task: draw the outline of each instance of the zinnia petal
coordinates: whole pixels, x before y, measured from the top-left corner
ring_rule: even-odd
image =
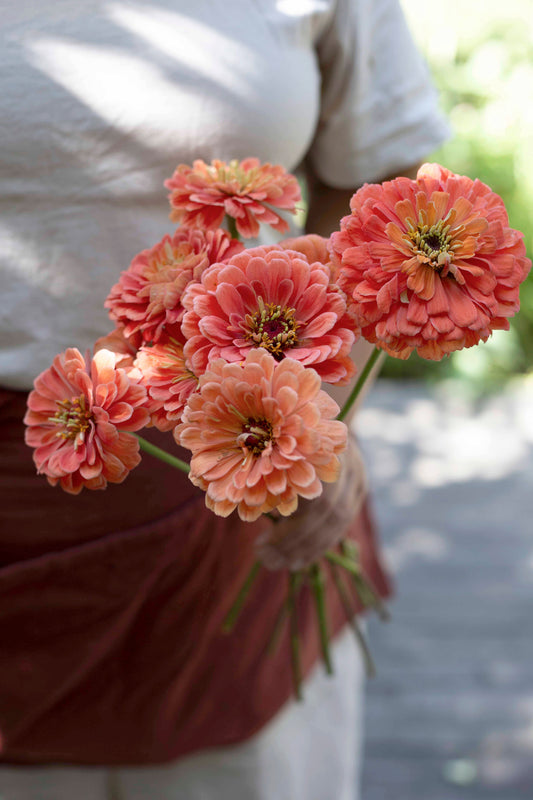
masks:
[[[187,338],[183,353],[196,374],[203,372],[209,363],[220,357],[228,361],[241,362],[250,350],[259,348],[268,351],[280,362],[287,357],[320,367],[322,379],[333,383],[347,382],[355,370],[350,363],[350,349],[360,331],[346,312],[346,303],[343,293],[329,284],[329,273],[326,266],[317,262],[311,264],[299,253],[274,247],[248,249],[233,257],[227,265],[215,264],[206,270],[198,284],[191,284],[181,300],[186,311],[181,329]]]
[[[314,370],[307,369],[296,360],[287,358],[278,363],[266,350],[259,348],[249,351],[242,363],[228,363],[221,359],[213,361],[204,375],[200,377],[198,389],[189,399],[184,409],[181,424],[174,430],[175,440],[192,451],[190,479],[205,488],[207,507],[226,516],[235,507],[243,520],[257,519],[261,514],[278,508],[283,514],[296,507],[298,495],[306,497],[317,496],[322,489],[316,473],[319,468],[327,479],[332,472],[328,465],[336,462],[336,456],[344,449],[346,441],[346,426],[333,418],[339,408],[320,388],[320,379]],[[227,432],[228,438],[218,440],[221,427]]]
[[[484,184],[452,173],[441,166],[425,164],[414,181],[402,177],[379,185],[366,185],[354,195],[350,204],[352,214],[341,221],[341,230],[331,235],[330,246],[339,284],[349,295],[349,312],[360,327],[363,336],[397,358],[406,358],[415,348],[423,358],[439,359],[451,352],[483,341],[519,308],[519,287],[530,269],[521,234],[508,228],[507,215],[502,200]],[[505,298],[500,314],[498,300]]]
[[[99,350],[92,360],[88,354],[85,360],[77,350],[69,349],[54,359],[53,365],[38,376],[28,399],[29,408],[24,420],[27,426],[26,442],[34,448],[34,461],[39,472],[48,476],[54,486],[58,481],[64,490],[76,494],[85,486],[90,489],[102,489],[110,482],[121,482],[132,468],[139,463],[139,442],[128,430],[137,430],[149,421],[146,390],[139,383],[140,377],[135,377],[116,365],[121,358],[107,349]],[[50,408],[50,394],[55,394],[53,407]]]
[[[282,167],[262,164],[256,158],[247,158],[240,162],[236,160],[227,163],[216,159],[209,164],[197,159],[191,167],[181,163],[165,185],[170,191],[171,218],[181,223],[182,227],[198,227],[207,230],[220,226],[225,213],[234,218],[238,232],[245,238],[255,238],[259,233],[259,223],[263,222],[282,232],[288,231],[288,224],[274,209],[283,209],[294,214],[301,195],[298,181]]]

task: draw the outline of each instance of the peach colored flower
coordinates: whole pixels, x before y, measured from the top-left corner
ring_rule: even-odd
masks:
[[[337,276],[338,270],[337,265],[331,258],[329,243],[329,239],[316,234],[307,234],[298,237],[285,239],[279,242],[278,246],[284,249],[290,249],[304,254],[310,263],[318,261],[328,267],[330,275],[330,282],[333,286],[337,284]]]
[[[212,229],[221,225],[226,214],[235,220],[237,230],[243,238],[256,238],[259,233],[259,223],[264,223],[281,232],[288,232],[288,224],[274,209],[284,209],[294,214],[301,195],[298,181],[280,165],[260,164],[257,158],[248,158],[242,161],[234,160],[228,162],[213,160],[210,165],[201,160],[194,161],[193,167],[183,164],[179,165],[171,178],[164,183],[170,191],[171,219],[189,227],[193,226],[205,229]]]
[[[94,347],[95,353],[103,349],[109,350],[115,354],[116,358],[116,366],[125,369],[129,372],[134,366],[134,361],[138,350],[142,343],[142,336],[138,333],[134,334],[128,338],[124,335],[124,328],[118,327],[108,334],[96,340]]]
[[[197,389],[198,379],[186,365],[183,353],[183,344],[177,340],[167,337],[152,346],[144,346],[140,348],[135,361],[135,365],[142,374],[142,383],[146,386],[150,400],[148,407],[150,412],[152,424],[160,430],[164,431],[173,429],[180,421],[185,404],[191,393]]]
[[[144,341],[157,341],[165,330],[180,323],[183,313],[180,301],[184,289],[191,280],[198,280],[206,267],[215,262],[222,262],[243,249],[242,243],[232,239],[221,229],[206,232],[192,229],[178,229],[172,237],[166,236],[152,248],[143,251],[134,258],[128,270],[122,272],[118,283],[114,285],[104,305],[110,310],[109,316],[122,326],[126,338],[141,332]]]
[[[296,251],[302,253],[310,263],[317,262],[330,265],[331,259],[328,248],[328,239],[316,234],[307,234],[301,236],[289,238],[280,241],[278,245],[281,249],[287,249]]]
[[[198,392],[191,395],[183,413],[182,422],[174,431],[175,441],[192,451],[190,480],[206,492],[206,505],[218,515],[227,517],[236,507],[241,520],[254,521],[263,513],[276,509],[283,515],[289,515],[297,508],[299,496],[310,499],[321,495],[321,480],[331,482],[337,479],[340,467],[338,456],[346,447],[347,427],[335,418],[339,406],[320,388],[321,382],[315,370],[306,368],[299,362],[289,358],[278,363],[267,351],[258,348],[248,352],[243,363],[228,363],[221,359],[214,361],[200,379]]]
[[[127,375],[124,369],[116,368],[116,357],[111,351],[101,350],[91,359],[88,354],[85,359],[76,348],[71,348],[56,356],[51,367],[37,377],[28,399],[28,408],[24,420],[26,426],[26,443],[35,449],[33,455],[38,472],[45,474],[52,485],[60,484],[68,493],[78,494],[84,486],[90,489],[104,489],[108,483],[120,483],[139,462],[139,445],[136,437],[129,433],[145,426],[149,418],[145,405],[147,397],[145,388]]]
[[[364,337],[395,357],[407,358],[414,349],[424,358],[438,360],[448,353],[485,341],[494,329],[508,329],[508,319],[519,310],[519,286],[528,273],[531,263],[526,257],[522,234],[510,228],[502,199],[480,181],[457,175],[438,165],[426,164],[419,170],[416,181],[400,178],[378,185],[364,185],[351,200],[351,215],[341,220],[341,230],[331,236],[332,250],[340,265],[339,283],[351,298],[351,309]]]
[[[190,284],[182,299],[186,311],[181,329],[187,341],[184,352],[195,374],[201,375],[209,362],[219,357],[231,362],[242,360],[251,348],[259,347],[268,350],[278,361],[288,356],[316,369],[322,379],[330,383],[347,383],[356,370],[348,355],[355,338],[352,321],[347,317],[344,293],[329,285],[329,269],[320,262],[309,263],[303,254],[274,247],[248,249],[235,256],[226,264],[214,265],[204,272],[200,282]]]

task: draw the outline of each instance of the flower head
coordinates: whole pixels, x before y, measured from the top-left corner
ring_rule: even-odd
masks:
[[[140,461],[138,440],[129,433],[138,430],[148,423],[148,412],[144,406],[147,398],[146,390],[134,377],[129,377],[124,369],[116,368],[116,355],[109,351],[101,350],[91,359],[88,355],[85,359],[76,348],[71,348],[56,356],[51,367],[37,377],[28,399],[28,408],[24,420],[26,426],[26,443],[34,449],[33,457],[39,473],[44,473],[52,485],[60,484],[68,493],[78,494],[84,486],[90,489],[104,489],[108,483],[120,483]]]
[[[276,509],[283,515],[291,514],[297,507],[299,496],[310,499],[321,495],[321,480],[331,482],[337,479],[339,470],[338,454],[346,447],[347,428],[344,424],[334,419],[339,407],[320,387],[321,381],[316,372],[289,358],[278,363],[266,350],[254,349],[248,353],[243,363],[228,363],[221,359],[216,360],[200,379],[198,391],[191,395],[183,413],[182,423],[173,431],[177,442],[192,451],[190,480],[206,492],[206,505],[219,516],[228,516],[236,507],[242,520],[254,521],[263,513]]]
[[[191,393],[197,389],[198,379],[194,373],[187,367],[183,353],[183,344],[179,341],[170,337],[166,337],[153,346],[142,346],[137,354],[135,365],[142,374],[142,382],[147,388],[149,399],[149,408],[152,424],[160,430],[164,431],[173,429],[180,421],[185,404]]]
[[[337,272],[336,265],[332,262],[329,250],[329,239],[316,234],[308,234],[297,237],[284,239],[280,241],[278,246],[282,249],[290,249],[302,253],[310,263],[319,262],[327,266],[330,273],[330,283],[336,283],[336,276]]]
[[[221,229],[205,232],[195,229],[178,229],[172,237],[166,236],[152,248],[143,251],[134,258],[129,268],[122,273],[118,283],[113,286],[105,304],[110,311],[110,317],[122,326],[125,337],[131,337],[140,333],[144,341],[157,341],[167,329],[179,323],[184,313],[180,301],[184,290],[190,281],[199,279],[203,270],[213,263],[224,261],[243,249],[242,243],[232,239]]]
[[[208,362],[221,357],[231,362],[242,360],[250,349],[259,347],[269,352],[278,360],[290,357],[316,369],[322,379],[331,383],[347,383],[356,370],[348,354],[355,337],[352,323],[346,313],[345,294],[329,284],[329,267],[319,262],[309,263],[303,254],[274,247],[259,247],[243,251],[225,264],[216,264],[204,272],[200,282],[190,284],[182,299],[186,312],[181,327],[187,342],[183,352],[198,376],[206,369]]]
[[[378,185],[364,185],[351,200],[351,215],[341,220],[341,230],[331,236],[332,251],[340,266],[338,282],[350,297],[350,307],[364,337],[397,358],[407,358],[414,349],[424,358],[436,360],[453,351],[485,341],[494,329],[508,329],[508,319],[519,310],[519,286],[528,273],[531,263],[526,257],[522,234],[508,226],[508,218],[501,198],[478,180],[456,175],[437,165],[426,164],[419,170],[416,181],[401,178]]]
[[[128,338],[124,334],[124,329],[119,326],[108,334],[96,340],[94,347],[95,353],[103,349],[109,350],[115,354],[116,358],[116,366],[129,371],[134,368],[134,363],[135,357],[139,348],[142,344],[142,338],[139,333],[134,334]]]
[[[210,165],[201,160],[195,161],[192,168],[183,164],[179,165],[171,178],[164,183],[170,191],[171,219],[188,227],[193,226],[208,230],[221,226],[225,214],[235,219],[237,231],[245,238],[256,238],[259,233],[259,223],[264,223],[281,232],[288,232],[288,224],[274,209],[284,209],[292,213],[296,213],[296,204],[302,197],[297,179],[279,165],[261,164],[257,158],[248,158],[242,161],[234,160],[228,162],[213,160]]]

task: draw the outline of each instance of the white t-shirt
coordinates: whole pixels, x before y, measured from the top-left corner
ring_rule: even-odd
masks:
[[[30,389],[34,376],[49,366],[55,354],[72,345],[85,349],[113,327],[102,305],[110,288],[135,255],[172,231],[163,183],[179,162],[253,156],[294,169],[307,153],[321,180],[336,187],[353,188],[420,161],[446,137],[448,128],[436,108],[435,96],[424,64],[413,45],[396,0],[84,0],[1,0],[2,38],[0,45],[0,385],[12,388]]]

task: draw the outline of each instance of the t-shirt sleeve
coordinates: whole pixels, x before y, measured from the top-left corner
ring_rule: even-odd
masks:
[[[426,65],[413,41],[398,0],[336,0],[330,20],[318,39],[316,46],[322,79],[320,116],[315,136],[308,155],[312,168],[325,184],[339,188],[354,188],[366,182],[377,181],[421,161],[449,137],[449,126],[437,106],[437,97]]]

